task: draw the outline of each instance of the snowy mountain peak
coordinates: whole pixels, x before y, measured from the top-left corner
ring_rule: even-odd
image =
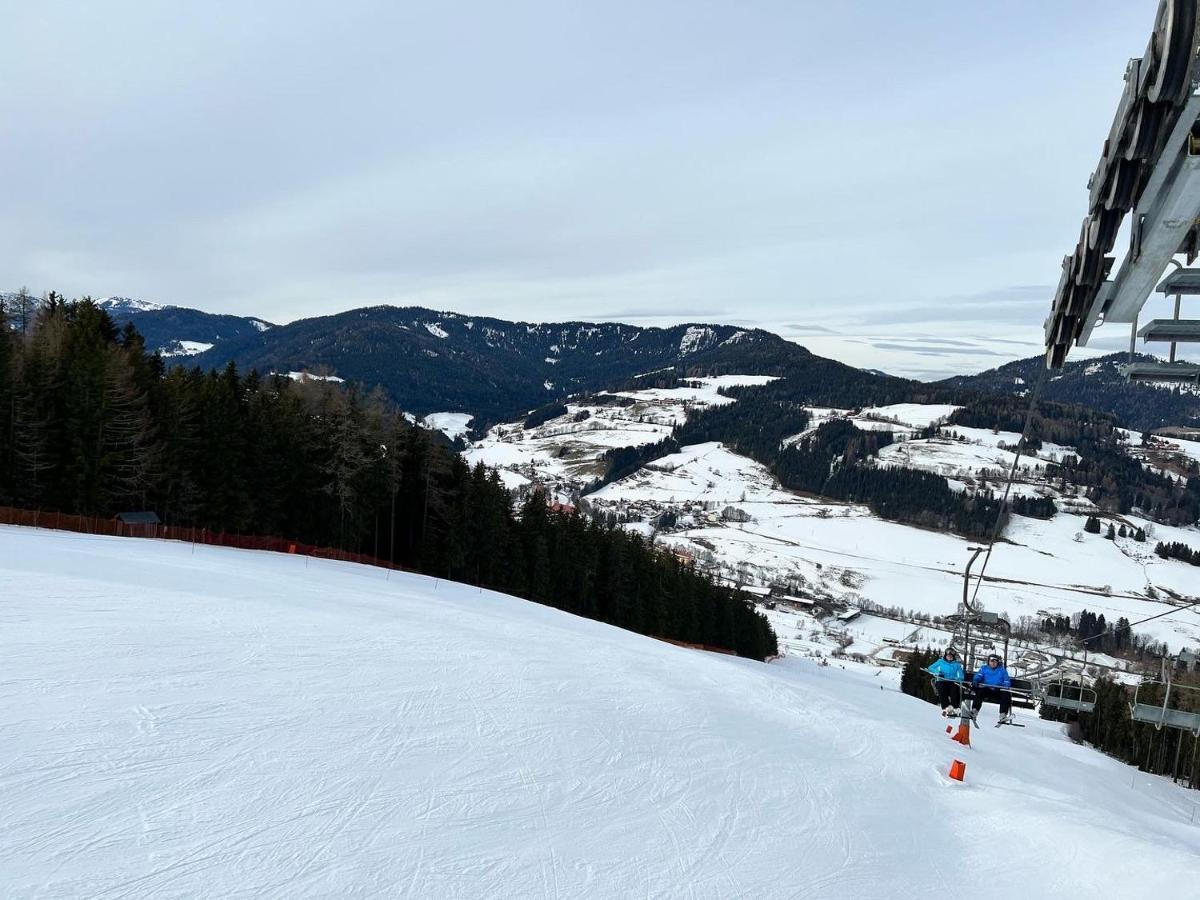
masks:
[[[143,312],[163,310],[166,306],[148,301],[116,296],[102,298],[96,301],[96,305],[110,312]]]
[[[702,350],[712,345],[716,335],[713,329],[707,326],[689,326],[680,340],[679,351],[682,356]]]

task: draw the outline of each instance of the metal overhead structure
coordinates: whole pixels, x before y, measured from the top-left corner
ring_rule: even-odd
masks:
[[[1073,345],[1086,345],[1098,325],[1112,323],[1131,324],[1131,353],[1140,311],[1178,254],[1193,262],[1200,251],[1200,43],[1200,0],[1160,0],[1154,29],[1144,56],[1130,61],[1125,71],[1125,87],[1099,163],[1089,181],[1089,206],[1075,251],[1063,259],[1062,272],[1045,330],[1047,368],[1062,368]],[[1176,363],[1172,362],[1132,364],[1126,374],[1137,380],[1174,381],[1200,380],[1200,367]],[[1165,340],[1173,344],[1200,336],[1200,321],[1189,323],[1179,320],[1177,301],[1175,320],[1157,320],[1144,330],[1144,340]],[[1167,292],[1180,295],[1200,293],[1200,270],[1183,270],[1171,276],[1178,279]],[[1130,215],[1130,244],[1114,275],[1116,257],[1111,255],[1118,231]]]

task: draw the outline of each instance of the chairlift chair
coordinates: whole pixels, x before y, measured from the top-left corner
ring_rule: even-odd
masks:
[[[1057,678],[1046,683],[1044,687],[1039,684],[1039,698],[1045,707],[1078,713],[1092,713],[1095,709],[1097,698],[1097,692],[1085,684],[1087,669],[1088,647],[1085,641],[1083,645],[1083,659],[1079,669],[1078,681],[1069,680],[1065,672],[1060,669]]]
[[[1186,704],[1200,709],[1200,688],[1174,684],[1171,680],[1169,667],[1164,659],[1162,679],[1145,680],[1136,685],[1134,698],[1130,705],[1131,720],[1154,725],[1157,731],[1165,727],[1189,732],[1200,738],[1200,712],[1170,706],[1172,695],[1192,698],[1192,702]],[[1162,704],[1143,702],[1142,688],[1153,688],[1159,686],[1164,687]]]
[[[1013,707],[1030,710],[1034,710],[1038,695],[1036,682],[1029,678],[1012,675],[1010,688],[1008,690]]]
[[[1041,698],[1042,704],[1047,707],[1080,713],[1092,713],[1095,709],[1097,698],[1096,691],[1081,684],[1077,684],[1063,680],[1059,680],[1054,682],[1047,684]]]

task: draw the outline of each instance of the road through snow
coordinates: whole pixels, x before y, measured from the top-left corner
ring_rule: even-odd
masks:
[[[944,776],[955,750],[933,708],[898,694],[883,678],[794,659],[768,665],[686,650],[501,595],[350,564],[173,543],[0,528],[0,892],[5,897],[691,897],[922,898],[952,890],[967,875],[974,897],[1181,896],[1194,881],[1200,829],[1187,821],[1199,797],[1066,741],[1057,726],[981,730],[962,785]]]

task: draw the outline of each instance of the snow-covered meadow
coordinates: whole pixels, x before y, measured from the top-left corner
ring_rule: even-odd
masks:
[[[567,413],[528,430],[520,422],[497,425],[465,451],[464,456],[472,466],[479,462],[557,491],[564,496],[591,483],[602,470],[602,456],[609,450],[655,443],[670,436],[675,426],[682,423],[690,410],[735,402],[720,391],[730,387],[765,384],[775,379],[771,376],[749,375],[729,375],[689,379],[686,387],[613,392],[604,403],[582,400],[566,403]]]
[[[427,428],[440,431],[452,440],[465,436],[470,430],[470,426],[473,416],[467,413],[440,412],[430,414],[424,417],[421,424]]]
[[[767,468],[716,443],[687,446],[587,496],[589,507],[630,519],[627,526],[743,585],[790,585],[796,591],[851,605],[865,602],[940,616],[957,611],[970,541],[882,520],[862,506],[825,501],[781,489]],[[1085,496],[1064,495],[1044,470],[1073,452],[1072,448],[1048,443],[1019,460],[1014,495],[1054,497],[1061,511],[1049,521],[1014,516],[993,558],[978,598],[988,610],[1006,613],[1013,621],[1092,610],[1110,621],[1146,619],[1196,591],[1196,569],[1179,561],[1159,559],[1152,551],[1156,541],[1178,541],[1200,547],[1200,529],[1160,526],[1132,514],[1121,519],[1131,531],[1143,527],[1151,537],[1143,544],[1122,536],[1113,541],[1082,533],[1084,516],[1095,509]],[[568,407],[568,414],[527,430],[518,423],[498,426],[466,451],[467,459],[500,467],[502,477],[514,487],[535,483],[549,486],[563,499],[596,476],[598,459],[605,449],[662,440],[691,406],[735,402],[717,390],[732,383],[760,384],[763,376],[725,376],[682,388],[624,392],[630,407]],[[898,440],[879,453],[879,465],[898,465],[942,474],[956,490],[1002,490],[1020,435],[944,423],[957,406],[908,404],[856,410],[813,408],[808,433],[832,418],[846,418],[858,427],[894,430]],[[1177,649],[1200,646],[1200,616],[1189,611],[1137,629]],[[1170,451],[1185,457],[1192,448],[1187,441],[1174,440]],[[938,430],[931,438],[916,435],[932,425]],[[1128,433],[1131,450],[1142,438]],[[670,527],[660,526],[668,512],[672,515]]]
[[[0,528],[0,895],[16,897],[705,897],[922,898],[955,891],[967,872],[974,897],[1180,896],[1194,877],[1200,826],[1192,822],[1198,796],[1068,741],[1060,727],[1028,718],[1027,729],[981,729],[969,751],[949,741],[933,708],[898,693],[890,672],[790,658],[768,665],[676,647],[503,595],[352,564],[176,543]],[[965,783],[950,782],[945,773],[956,756],[968,762]]]

